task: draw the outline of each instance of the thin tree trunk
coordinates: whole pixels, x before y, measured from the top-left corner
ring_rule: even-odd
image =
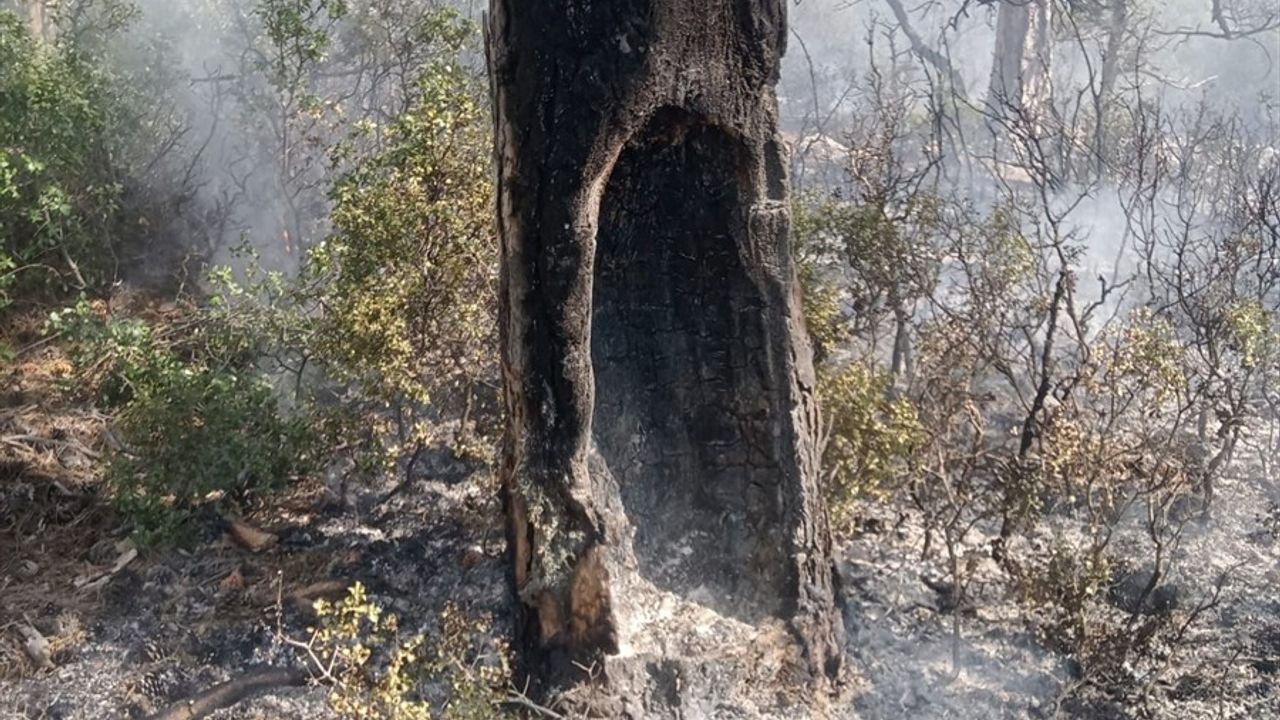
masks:
[[[1051,67],[1053,0],[1004,0],[999,4],[993,60],[986,101],[988,112],[999,119],[1029,124],[1036,136],[1041,136],[1052,109]]]
[[[909,381],[913,374],[913,366],[910,327],[911,316],[905,305],[897,296],[896,291],[891,299],[895,326],[895,336],[891,359],[891,372],[895,383],[901,382],[904,378]]]
[[[1095,104],[1094,150],[1095,158],[1095,178],[1101,180],[1104,175],[1108,144],[1106,110],[1111,99],[1120,70],[1120,57],[1123,47],[1123,42],[1128,30],[1130,16],[1128,10],[1129,0],[1111,0],[1108,27],[1107,43],[1104,52]]]
[[[33,37],[42,40],[49,40],[48,33],[46,0],[17,0],[19,6],[24,10],[27,17],[29,31]]]
[[[1024,45],[1022,60],[1022,107],[1035,127],[1037,137],[1044,137],[1046,124],[1052,113],[1052,82],[1053,18],[1054,0],[1035,0],[1031,6],[1030,25],[1027,31],[1027,39]]]
[[[495,105],[501,251],[501,338],[507,425],[501,471],[515,586],[524,610],[517,624],[527,669],[558,685],[591,677],[632,696],[675,672],[680,679],[659,693],[675,704],[696,689],[698,669],[758,643],[782,620],[799,663],[823,683],[841,669],[842,626],[835,607],[830,535],[819,486],[814,375],[789,245],[789,185],[773,90],[786,37],[784,0],[622,0],[493,0],[486,34]],[[711,624],[715,641],[694,637],[695,617]]]
[[[989,112],[1001,114],[1010,106],[1015,107],[1021,105],[1023,57],[1031,21],[1031,6],[1029,1],[1025,2],[1007,0],[1000,3],[997,13],[996,35],[992,58],[992,68],[988,85],[987,104]]]

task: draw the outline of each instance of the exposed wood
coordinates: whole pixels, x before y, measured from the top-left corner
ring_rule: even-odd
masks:
[[[278,536],[259,529],[237,518],[229,517],[227,521],[227,533],[232,542],[254,553],[259,553],[275,545],[279,540]]]
[[[348,594],[352,582],[345,580],[331,579],[317,582],[292,591],[286,597],[289,603],[298,610],[307,614],[314,614],[314,605],[317,600],[322,599],[336,603]]]

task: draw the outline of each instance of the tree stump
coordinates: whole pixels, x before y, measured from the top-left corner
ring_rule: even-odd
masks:
[[[507,423],[501,471],[516,589],[524,612],[517,624],[527,669],[558,685],[598,673],[608,686],[671,694],[668,705],[691,691],[688,674],[732,667],[759,673],[799,670],[801,676],[826,683],[840,672],[843,629],[834,599],[830,533],[819,487],[813,367],[789,245],[789,184],[774,91],[786,37],[785,0],[492,0],[486,31],[495,109],[501,251],[501,344]]]

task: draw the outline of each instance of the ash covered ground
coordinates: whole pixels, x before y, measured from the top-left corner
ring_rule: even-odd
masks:
[[[207,518],[184,549],[132,553],[112,517],[95,463],[108,443],[101,416],[46,392],[59,360],[52,352],[11,372],[0,428],[8,439],[0,469],[0,628],[0,716],[7,720],[140,718],[261,666],[302,667],[299,651],[281,639],[305,637],[312,599],[339,597],[348,585],[360,581],[378,604],[400,616],[404,629],[431,631],[447,606],[489,619],[493,641],[509,640],[514,609],[507,580],[501,514],[489,471],[441,450],[423,455],[406,481],[403,468],[378,483],[343,486],[311,480],[245,516],[246,523],[274,537],[257,553],[232,539],[222,518]],[[1043,618],[1007,584],[989,551],[992,532],[978,526],[965,538],[966,588],[958,607],[937,537],[926,559],[923,516],[910,505],[863,502],[856,510],[858,532],[841,542],[838,559],[848,640],[848,681],[841,695],[813,717],[852,718],[1280,718],[1280,514],[1276,489],[1244,454],[1225,478],[1210,515],[1187,521],[1165,577],[1137,618],[1163,617],[1179,641],[1156,645],[1144,659],[1103,677],[1082,671],[1079,661],[1042,637]],[[210,718],[333,718],[326,686],[314,684],[268,690]],[[1121,625],[1129,617],[1134,594],[1146,578],[1140,563],[1117,573],[1103,605]],[[1079,522],[1064,508],[1017,542],[1045,545],[1083,543]],[[684,712],[685,717],[790,717],[799,711],[762,708],[744,701]],[[1118,524],[1117,551],[1143,557],[1141,512]],[[25,647],[29,627],[48,642],[48,665],[39,668]]]

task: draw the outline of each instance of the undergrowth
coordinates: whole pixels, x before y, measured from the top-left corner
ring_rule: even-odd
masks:
[[[314,435],[304,414],[283,412],[271,383],[253,366],[228,353],[216,352],[190,332],[197,314],[168,318],[168,325],[133,317],[116,317],[107,313],[104,303],[81,302],[69,310],[51,314],[48,332],[59,333],[71,347],[76,373],[69,391],[80,393],[115,414],[114,431],[117,439],[105,475],[118,508],[142,544],[169,542],[181,537],[187,521],[202,508],[221,509],[240,506],[259,496],[282,489],[289,479],[314,467]]]
[[[343,720],[428,720],[437,717],[447,720],[498,720],[514,716],[504,711],[512,676],[507,651],[501,641],[490,641],[488,621],[471,615],[452,603],[440,612],[429,631],[406,633],[398,616],[385,610],[369,596],[361,583],[350,586],[346,597],[337,602],[317,601],[314,608],[318,619],[305,641],[282,638],[297,650],[318,680],[328,685],[328,704]],[[434,690],[434,699],[423,692],[425,687]]]

